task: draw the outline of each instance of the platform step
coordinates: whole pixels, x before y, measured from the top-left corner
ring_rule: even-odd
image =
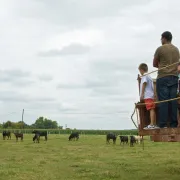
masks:
[[[151,140],[155,142],[180,142],[180,135],[176,135],[172,134],[174,135],[157,135],[151,136]]]
[[[159,129],[154,129],[146,130],[142,129],[144,130],[139,130],[139,135],[143,136],[156,135],[180,135],[180,128],[161,128]]]

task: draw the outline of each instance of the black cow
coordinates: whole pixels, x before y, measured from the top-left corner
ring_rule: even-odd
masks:
[[[7,139],[6,138],[7,135],[8,140],[11,139],[11,132],[9,131],[3,131],[2,136],[3,134],[3,140]]]
[[[21,138],[21,141],[23,141],[23,133],[14,133],[15,137],[16,137],[16,141],[18,141],[18,138]]]
[[[40,136],[37,132],[33,138],[34,143],[37,142],[35,143],[39,143],[40,137]]]
[[[76,142],[79,138],[79,133],[78,132],[75,132],[71,133],[69,137],[69,141],[71,141],[73,138],[75,140],[76,138]]]
[[[47,141],[47,131],[39,131],[35,130],[31,133],[38,134],[40,135],[38,136],[44,136],[45,137],[45,141]]]
[[[108,143],[108,145],[111,138],[113,140],[113,144],[117,143],[116,142],[116,138],[117,138],[115,134],[113,133],[108,133],[106,137],[106,143]]]
[[[136,138],[134,136],[130,136],[130,145],[131,147],[135,145],[133,144],[136,143]]]
[[[124,143],[128,144],[128,136],[120,136],[120,146],[122,142],[123,144],[124,146]]]

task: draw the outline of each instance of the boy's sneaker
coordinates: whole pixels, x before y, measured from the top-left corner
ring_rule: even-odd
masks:
[[[144,128],[142,129],[146,130],[151,129],[155,129],[155,126],[153,125],[149,125]]]

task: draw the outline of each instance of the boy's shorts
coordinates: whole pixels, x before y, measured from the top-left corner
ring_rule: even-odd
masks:
[[[146,109],[149,110],[156,108],[155,107],[154,99],[144,99],[144,102],[148,104],[146,104]]]

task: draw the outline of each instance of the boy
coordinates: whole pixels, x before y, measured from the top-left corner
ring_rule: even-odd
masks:
[[[139,71],[142,76],[140,86],[140,98],[141,102],[143,101],[148,104],[146,104],[146,108],[149,112],[150,110],[150,124],[146,127],[143,129],[154,129],[159,128],[156,125],[156,118],[155,109],[154,96],[154,92],[153,81],[151,77],[145,74],[148,72],[148,68],[147,64],[143,63],[139,65]]]

